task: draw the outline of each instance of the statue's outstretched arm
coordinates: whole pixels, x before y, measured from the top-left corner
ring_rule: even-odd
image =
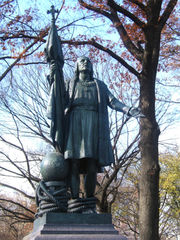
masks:
[[[140,108],[132,107],[130,107],[121,102],[113,96],[113,94],[108,90],[107,89],[108,93],[108,96],[109,102],[108,106],[117,111],[123,112],[125,114],[130,117],[145,117],[141,112]]]

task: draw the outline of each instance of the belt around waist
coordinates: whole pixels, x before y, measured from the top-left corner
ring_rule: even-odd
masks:
[[[73,106],[72,109],[73,111],[76,110],[74,111],[78,110],[82,110],[93,111],[97,112],[97,108],[95,106],[89,105],[85,106],[84,105],[80,106]]]

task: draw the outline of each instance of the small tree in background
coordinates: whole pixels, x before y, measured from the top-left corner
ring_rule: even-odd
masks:
[[[32,224],[34,219],[35,207],[34,201],[30,202],[29,199],[27,202],[24,198],[22,199],[16,195],[15,194],[12,198],[6,195],[1,194],[0,201],[1,216],[0,217],[0,234],[1,240],[16,240],[23,239],[23,237],[27,235],[32,228]]]
[[[180,163],[179,153],[177,151],[173,151],[170,153],[165,153],[160,156],[160,164],[161,168],[160,181],[160,224],[160,228],[159,232],[161,240],[175,238],[179,235],[179,215],[180,217],[179,206],[180,202],[179,195],[179,185],[180,173],[179,169]],[[119,187],[116,199],[112,206],[112,210],[114,218],[114,223],[117,228],[123,234],[127,235],[129,239],[139,239],[139,224],[138,220],[139,198],[139,187],[138,180],[140,172],[140,167],[139,162],[133,162],[130,168],[126,172],[126,174],[123,180],[123,184]]]

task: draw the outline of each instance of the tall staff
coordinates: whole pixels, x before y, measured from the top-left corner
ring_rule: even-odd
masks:
[[[56,150],[62,153],[63,153],[64,149],[64,110],[65,106],[64,102],[65,90],[63,73],[63,69],[64,61],[61,43],[61,41],[58,35],[56,26],[55,25],[55,15],[58,11],[54,9],[54,6],[52,6],[50,11],[46,12],[49,14],[52,14],[52,20],[47,42],[45,50],[46,59],[50,66],[50,73],[48,77],[48,80],[50,84],[50,93],[47,111],[47,117],[51,120],[51,124],[50,135],[53,141],[54,146]]]

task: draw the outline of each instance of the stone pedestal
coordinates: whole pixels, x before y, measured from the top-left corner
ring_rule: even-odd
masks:
[[[53,212],[45,214],[34,221],[34,225],[33,232],[27,236],[22,240],[87,240],[92,240],[90,239],[97,240],[127,240],[127,238],[119,235],[112,224],[111,214],[88,214],[66,213],[51,213]]]

